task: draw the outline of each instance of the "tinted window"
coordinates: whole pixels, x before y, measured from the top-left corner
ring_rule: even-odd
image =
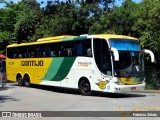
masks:
[[[76,44],[76,56],[83,56],[92,57],[92,51],[91,47],[92,49],[91,44],[91,39],[88,39],[86,40],[77,41]]]
[[[94,39],[94,54],[96,63],[99,70],[103,73],[107,75],[112,75],[111,59],[111,57],[109,49],[107,42],[103,39]]]
[[[13,48],[8,48],[7,50],[7,54],[8,58],[31,58],[48,57],[66,57],[81,56],[92,57],[91,43],[91,39],[88,39],[84,40],[72,41],[56,43],[51,43],[36,45],[31,45],[19,47]]]

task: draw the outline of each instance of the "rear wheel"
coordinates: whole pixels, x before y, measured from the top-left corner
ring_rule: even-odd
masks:
[[[30,85],[30,79],[29,75],[25,75],[24,78],[24,84],[26,87],[30,87],[31,83]]]
[[[82,95],[88,96],[92,94],[92,93],[89,81],[87,80],[81,80],[79,85],[79,89]]]
[[[24,82],[21,75],[17,75],[16,81],[17,80],[19,86],[24,86]]]

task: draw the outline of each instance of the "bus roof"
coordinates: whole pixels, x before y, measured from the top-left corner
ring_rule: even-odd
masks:
[[[125,39],[138,40],[137,38],[132,37],[123,35],[109,34],[97,34],[96,36],[108,39],[112,38],[116,38],[114,39],[118,38]]]
[[[44,38],[38,39],[37,42],[45,41],[58,40],[66,38],[74,38],[78,36],[65,35],[61,35],[63,36],[57,36]]]
[[[40,44],[49,43],[58,42],[65,41],[80,40],[90,38],[104,38],[108,40],[108,39],[113,38],[129,39],[134,40],[139,40],[133,37],[123,35],[107,34],[102,34],[90,35],[86,34],[84,35],[77,36],[67,35],[58,36],[43,38],[39,39],[35,42],[24,43],[18,44],[14,44],[16,43],[6,46],[9,47],[15,47],[22,46],[33,45]]]

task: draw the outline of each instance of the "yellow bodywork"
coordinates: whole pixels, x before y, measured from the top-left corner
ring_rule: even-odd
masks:
[[[30,58],[26,59],[28,58],[24,59],[11,59],[7,58],[6,62],[7,72],[7,79],[11,81],[16,81],[16,77],[19,72],[22,76],[22,79],[26,73],[27,74],[30,76],[30,80],[31,80],[33,81],[29,81],[34,84],[38,84],[43,80],[41,80],[44,76],[48,69],[50,64],[53,59],[54,58]],[[22,66],[23,61],[35,61],[37,62],[41,60],[43,60],[44,63],[43,66]]]

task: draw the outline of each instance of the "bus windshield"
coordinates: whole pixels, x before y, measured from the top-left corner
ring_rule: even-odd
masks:
[[[114,64],[115,76],[120,77],[139,77],[144,76],[144,63],[143,58],[139,44],[137,41],[130,40],[118,39],[110,39],[110,43],[111,47],[113,47],[117,49],[119,53],[119,61],[114,61]]]

